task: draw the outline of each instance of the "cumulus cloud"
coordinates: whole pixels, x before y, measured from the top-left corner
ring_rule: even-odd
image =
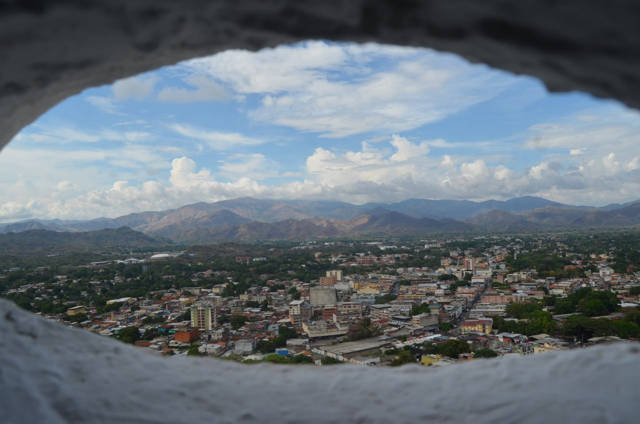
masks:
[[[156,76],[137,76],[116,81],[112,86],[114,98],[117,100],[126,100],[131,99],[140,100],[151,95],[154,91],[154,87],[158,79]]]
[[[280,198],[338,199],[358,203],[373,201],[396,201],[408,198],[447,198],[481,200],[491,198],[506,198],[521,195],[537,195],[565,202],[593,204],[595,199],[600,204],[616,201],[640,190],[638,174],[638,157],[623,163],[613,154],[608,154],[597,160],[591,160],[579,166],[555,161],[544,161],[521,171],[499,164],[493,165],[482,159],[469,160],[454,156],[432,157],[425,145],[429,143],[395,135],[385,143],[377,143],[375,148],[364,141],[359,150],[339,152],[319,147],[306,159],[303,175],[292,182],[276,185],[265,184],[263,180],[271,176],[272,161],[261,154],[236,154],[213,169],[201,167],[192,159],[185,156],[174,158],[168,166],[168,180],[150,180],[138,183],[120,178],[106,188],[82,190],[67,180],[60,179],[52,193],[42,195],[39,202],[30,199],[1,203],[0,219],[34,216],[49,217],[85,218],[99,216],[115,216],[136,211],[166,209],[200,201],[216,201],[244,196]]]
[[[367,45],[363,46],[329,44],[322,42],[310,42],[291,46],[282,46],[253,53],[245,51],[227,51],[211,57],[191,61],[183,66],[199,74],[205,74],[228,85],[239,94],[255,94],[261,96],[261,105],[251,112],[255,119],[335,138],[373,131],[405,131],[438,120],[495,96],[510,83],[482,66],[472,65],[454,56],[438,54],[429,50]],[[372,71],[371,62],[384,60],[393,65]]]

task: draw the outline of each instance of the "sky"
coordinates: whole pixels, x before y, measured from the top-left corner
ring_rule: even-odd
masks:
[[[597,206],[640,199],[640,114],[616,102],[597,99],[583,93],[549,93],[539,80],[492,69],[482,64],[472,64],[458,56],[425,49],[380,45],[310,41],[252,52],[233,50],[177,64],[87,90],[63,101],[22,130],[0,154],[0,222],[35,218],[81,219],[118,216],[133,212],[174,208],[200,201],[211,202],[239,197],[340,200],[360,204],[372,201],[390,202],[413,198],[487,200],[532,195],[566,203]]]

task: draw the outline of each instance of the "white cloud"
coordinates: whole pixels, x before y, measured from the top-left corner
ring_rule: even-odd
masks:
[[[124,138],[128,141],[135,142],[140,141],[146,139],[148,139],[151,135],[150,133],[142,131],[127,131],[125,132],[124,133]]]
[[[159,101],[184,103],[185,102],[203,102],[226,99],[228,95],[223,87],[210,78],[200,75],[191,75],[185,79],[185,83],[193,88],[188,89],[177,87],[168,87],[161,89],[157,96]]]
[[[427,142],[422,142],[417,145],[411,143],[405,138],[393,134],[392,138],[391,145],[395,147],[397,150],[390,158],[391,161],[405,161],[417,157],[421,156],[425,156],[430,152],[429,147]]]
[[[126,100],[131,99],[140,100],[149,96],[153,93],[155,84],[159,79],[155,76],[136,76],[116,81],[112,86],[113,94],[116,100]]]
[[[180,135],[181,135],[187,138],[198,140],[207,143],[212,149],[219,150],[225,150],[230,149],[239,145],[244,145],[249,146],[261,144],[265,142],[264,140],[246,136],[239,133],[231,132],[210,131],[183,124],[173,124],[168,127]]]
[[[494,96],[516,79],[498,78],[499,73],[479,65],[471,65],[455,56],[439,54],[428,50],[369,45],[364,46],[327,44],[323,42],[310,42],[291,46],[282,46],[253,53],[242,51],[227,51],[211,57],[191,61],[182,66],[198,74],[206,74],[228,85],[239,94],[256,94],[262,96],[261,105],[251,113],[254,118],[303,131],[317,132],[326,137],[341,137],[373,131],[406,131],[444,118]],[[376,60],[385,60],[393,65],[375,72],[369,65]]]
[[[262,153],[254,153],[252,154],[238,154],[234,155],[219,166],[217,174],[230,179],[249,178],[260,180],[271,177],[278,176],[278,171],[279,165],[275,162],[266,158]]]
[[[117,107],[113,99],[109,97],[99,96],[89,96],[85,97],[86,101],[104,112],[117,115],[121,114],[117,109]]]

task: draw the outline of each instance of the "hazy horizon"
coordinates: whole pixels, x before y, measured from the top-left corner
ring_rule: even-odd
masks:
[[[328,202],[339,202],[361,207],[368,205],[389,205],[411,201],[418,201],[422,200],[433,201],[471,202],[478,203],[493,201],[497,201],[506,202],[511,200],[529,198],[537,198],[552,201],[538,196],[524,196],[505,199],[489,199],[479,200],[457,199],[436,199],[414,198],[408,198],[403,200],[391,202],[383,202],[385,201],[376,202],[354,203],[340,200],[318,199],[293,199],[263,198],[248,196],[217,201],[213,202],[199,201],[177,206],[174,208],[149,210],[133,212],[131,213],[158,212],[165,212],[163,211],[178,209],[200,203],[216,203],[230,201],[230,202],[245,199],[251,199],[260,201],[289,202],[307,201]],[[80,219],[50,218],[31,217],[15,220],[0,220],[0,225],[20,222],[25,221],[85,221],[101,219],[113,219],[130,214],[122,214],[124,215],[104,216],[97,216]],[[616,204],[612,203],[606,205],[598,206],[557,202],[566,206],[577,207],[604,207]],[[640,199],[629,201],[633,204]],[[620,202],[619,204],[624,204],[630,202]]]

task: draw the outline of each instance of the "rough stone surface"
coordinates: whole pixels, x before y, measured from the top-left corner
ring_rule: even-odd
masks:
[[[632,0],[481,0],[216,0],[101,0],[0,0],[0,149],[18,131],[61,100],[88,87],[109,83],[121,78],[193,57],[203,56],[231,48],[255,49],[308,38],[376,42],[423,46],[457,53],[471,60],[484,62],[492,66],[541,78],[551,90],[584,90],[597,96],[615,98],[633,107],[640,106],[640,2]]]
[[[322,367],[305,366],[245,365],[207,358],[165,357],[84,331],[65,327],[23,311],[5,300],[0,300],[0,401],[1,421],[7,423],[65,422],[144,423],[244,422],[249,423],[412,423],[628,423],[637,421],[637,407],[640,397],[637,386],[640,376],[640,344],[632,343],[524,357],[483,360],[436,369],[429,369],[415,365],[398,368],[375,369],[345,365]]]

